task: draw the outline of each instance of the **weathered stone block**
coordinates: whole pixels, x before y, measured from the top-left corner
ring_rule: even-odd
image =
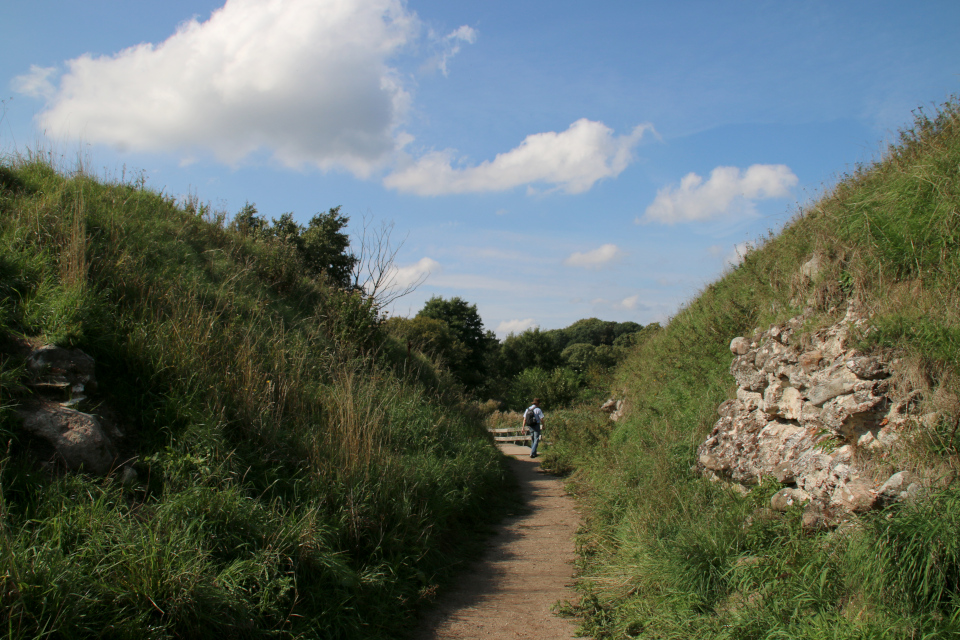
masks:
[[[868,511],[873,508],[876,501],[876,497],[872,491],[872,486],[865,482],[859,479],[853,479],[848,482],[839,484],[831,497],[830,506],[837,507],[855,513],[860,513]]]
[[[886,365],[877,357],[856,357],[848,360],[845,366],[859,378],[865,380],[874,380],[886,377],[889,375]]]
[[[766,376],[755,368],[752,354],[748,354],[736,357],[731,364],[730,372],[736,380],[738,386],[746,390],[755,392],[762,391],[767,383]]]
[[[86,414],[54,404],[45,404],[41,406],[20,410],[24,428],[33,435],[49,442],[53,447],[58,458],[71,470],[84,470],[98,474],[107,474],[116,461],[117,452],[94,416]]]
[[[771,508],[780,512],[784,512],[794,505],[800,505],[810,501],[811,497],[809,493],[800,489],[792,488],[784,488],[772,496],[771,501]]]
[[[750,341],[743,337],[736,337],[731,342],[729,348],[734,355],[744,355],[750,351]]]

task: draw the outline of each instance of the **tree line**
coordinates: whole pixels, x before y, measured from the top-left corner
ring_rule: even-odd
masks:
[[[610,372],[632,346],[660,327],[656,322],[646,326],[633,322],[604,321],[596,318],[582,319],[563,329],[543,330],[533,328],[516,334],[512,333],[500,342],[491,330],[485,330],[476,306],[458,297],[447,299],[436,296],[429,299],[414,318],[393,317],[383,322],[387,332],[448,368],[466,390],[480,400],[495,400],[510,409],[519,410],[533,397],[540,396],[548,407],[558,408],[603,392]]]
[[[562,407],[604,392],[611,371],[625,356],[628,349],[661,327],[656,322],[645,326],[637,323],[605,321],[596,318],[580,319],[564,329],[543,330],[535,327],[499,340],[492,331],[485,329],[476,306],[459,297],[445,298],[434,295],[413,318],[393,317],[384,320],[381,327],[410,351],[418,351],[448,370],[467,393],[482,401],[491,400],[507,409],[522,409],[532,397],[541,397],[549,408]],[[372,304],[381,309],[392,299],[407,292],[391,290],[385,275],[390,271],[397,250],[390,247],[389,224],[370,233],[365,224],[359,243],[359,255],[350,250],[351,241],[344,229],[350,220],[337,206],[313,216],[305,226],[296,223],[291,212],[269,221],[260,215],[254,204],[247,203],[232,220],[231,228],[255,241],[282,245],[300,263],[302,272],[312,277],[325,277],[340,287],[354,290],[370,298]]]

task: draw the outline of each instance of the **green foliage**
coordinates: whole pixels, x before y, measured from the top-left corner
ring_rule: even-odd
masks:
[[[573,370],[583,372],[596,360],[597,347],[590,344],[576,343],[567,346],[561,353],[561,357]]]
[[[340,214],[340,206],[334,207],[325,213],[319,213],[313,216],[305,228],[294,220],[292,213],[285,213],[271,223],[259,215],[254,204],[248,203],[235,215],[230,227],[241,235],[261,243],[274,243],[280,246],[279,251],[292,253],[299,269],[314,277],[324,275],[340,287],[349,287],[352,283],[353,271],[358,261],[357,257],[349,252],[350,238],[343,230],[349,222],[349,217]]]
[[[506,481],[499,457],[458,391],[424,361],[409,362],[395,339],[384,332],[371,299],[317,273],[335,271],[332,256],[346,256],[345,218],[334,209],[301,228],[288,214],[267,224],[250,204],[226,227],[223,216],[193,202],[182,206],[137,184],[104,184],[81,174],[65,178],[40,161],[3,163],[0,209],[0,490],[0,624],[14,637],[207,637],[392,638],[414,624],[414,610],[430,596],[472,548],[472,539],[495,511]],[[119,443],[139,474],[139,482],[121,487],[118,477],[67,476],[45,471],[35,461],[32,442],[17,423],[16,407],[26,401],[23,344],[75,345],[95,357],[101,392],[93,397],[92,412],[109,416],[128,437]]]
[[[570,403],[577,397],[580,386],[580,380],[576,373],[568,369],[558,368],[548,372],[535,367],[523,371],[512,380],[506,400],[508,408],[515,410],[521,410],[527,407],[535,396],[541,398],[542,402],[541,406],[546,410],[551,408],[564,406]]]
[[[491,347],[492,338],[484,331],[483,324],[476,307],[459,297],[454,297],[449,300],[436,296],[429,299],[416,317],[443,321],[450,329],[465,352],[458,360],[451,359],[448,363],[454,374],[467,389],[476,389],[483,383],[486,375],[486,353]]]
[[[399,317],[389,318],[384,324],[384,329],[389,333],[395,336],[410,347],[449,366],[462,362],[470,355],[465,344],[459,340],[457,336],[448,324],[442,320],[419,315],[411,319]]]
[[[574,344],[590,344],[594,346],[611,345],[622,336],[639,332],[645,328],[636,322],[625,322],[603,321],[596,318],[578,320],[568,327],[546,332],[553,341],[557,350],[561,351],[569,345]]]
[[[519,407],[518,402],[533,388],[549,389],[542,394],[553,399],[552,409],[567,406],[576,401],[593,402],[604,393],[609,381],[609,371],[624,358],[629,348],[641,342],[660,325],[654,324],[645,327],[633,322],[606,322],[594,318],[578,321],[566,329],[545,331],[535,328],[506,336],[498,351],[490,351],[488,371],[492,373],[484,389],[488,395],[506,399],[511,407]],[[553,372],[554,382],[548,382],[544,372]]]
[[[777,487],[764,482],[744,498],[696,474],[696,450],[717,419],[715,408],[732,394],[730,339],[791,317],[808,307],[810,329],[837,321],[850,297],[871,315],[871,329],[861,336],[858,348],[867,353],[883,351],[900,362],[900,377],[892,382],[922,399],[924,410],[942,413],[935,426],[896,452],[897,464],[926,468],[938,476],[955,477],[960,461],[955,443],[960,353],[960,253],[957,249],[960,178],[960,104],[954,99],[931,118],[919,113],[915,124],[880,161],[857,169],[795,219],[677,313],[666,326],[621,346],[630,350],[611,384],[626,402],[626,416],[613,426],[602,417],[572,414],[551,435],[555,442],[544,461],[556,469],[574,472],[571,482],[583,499],[587,525],[581,537],[580,575],[582,631],[602,638],[948,638],[960,633],[960,560],[957,525],[960,506],[954,486],[933,492],[914,505],[903,505],[859,519],[833,532],[803,531],[798,510],[782,514],[769,511],[769,496]],[[814,255],[820,257],[820,271],[811,278],[800,274],[800,267]],[[585,357],[589,350],[577,347],[567,356]]]
[[[501,346],[498,358],[498,374],[504,378],[511,378],[519,374],[526,369],[537,368],[545,370],[552,370],[560,366],[563,361],[559,350],[546,332],[541,332],[539,328],[533,328],[518,334],[510,334],[504,340]]]

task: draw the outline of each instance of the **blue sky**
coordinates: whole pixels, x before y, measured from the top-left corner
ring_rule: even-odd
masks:
[[[1,149],[8,154],[51,148],[69,170],[82,155],[89,170],[111,179],[142,173],[151,187],[183,198],[191,194],[232,215],[249,200],[269,218],[290,211],[302,222],[336,204],[351,217],[350,233],[392,222],[398,284],[425,277],[418,290],[395,303],[393,313],[412,316],[431,295],[459,296],[477,305],[485,326],[501,335],[533,326],[558,329],[586,316],[643,323],[665,320],[731,263],[746,244],[776,229],[857,163],[875,159],[917,107],[932,107],[960,90],[960,4],[954,1],[600,2],[377,0],[86,1],[0,0]]]

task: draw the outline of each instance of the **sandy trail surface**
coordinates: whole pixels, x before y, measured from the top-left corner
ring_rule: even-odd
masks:
[[[511,457],[510,465],[517,478],[529,512],[508,518],[500,524],[481,560],[465,571],[458,585],[441,598],[440,605],[427,613],[414,637],[418,640],[455,640],[480,639],[499,640],[525,638],[549,640],[575,638],[575,621],[554,615],[550,609],[558,600],[575,600],[576,596],[571,587],[573,579],[574,535],[578,526],[578,517],[573,500],[565,491],[561,480],[541,472],[538,460],[529,458],[529,448],[504,443],[499,448]]]

